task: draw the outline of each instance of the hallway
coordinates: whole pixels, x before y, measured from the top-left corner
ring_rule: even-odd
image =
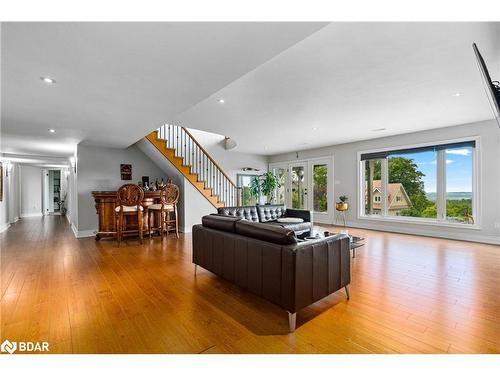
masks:
[[[49,341],[51,353],[371,353],[500,353],[500,250],[498,246],[353,229],[349,232],[366,236],[366,245],[358,250],[352,266],[351,300],[347,301],[343,292],[338,292],[299,312],[296,332],[288,335],[286,313],[277,307],[234,286],[202,269],[195,279],[191,259],[191,236],[146,239],[142,246],[135,240],[128,240],[119,249],[113,240],[75,239],[64,215],[22,219],[0,235],[1,255],[1,341]]]

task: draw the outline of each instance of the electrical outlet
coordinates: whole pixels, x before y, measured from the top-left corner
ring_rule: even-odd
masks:
[[[496,229],[500,229],[500,222],[495,222],[494,225],[495,230]]]

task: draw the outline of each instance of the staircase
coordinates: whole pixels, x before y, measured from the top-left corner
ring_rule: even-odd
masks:
[[[145,137],[147,140],[154,145],[197,190],[216,208],[232,206],[239,206],[241,201],[240,194],[240,190],[206,151],[195,139],[186,128],[169,124],[165,124]]]

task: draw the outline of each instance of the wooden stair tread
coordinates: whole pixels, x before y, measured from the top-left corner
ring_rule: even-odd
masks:
[[[184,158],[180,156],[175,156],[175,149],[167,147],[165,143],[167,141],[159,138],[155,130],[145,137],[158,151],[164,155],[185,178],[189,180],[194,187],[216,208],[219,208],[225,206],[219,201],[219,197],[213,194],[213,189],[206,187],[206,181],[199,181],[199,175],[191,171],[192,166],[184,164]]]

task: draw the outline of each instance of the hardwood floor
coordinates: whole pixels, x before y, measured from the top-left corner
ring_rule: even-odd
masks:
[[[342,290],[298,313],[296,333],[287,333],[287,314],[279,308],[232,285],[202,268],[194,278],[191,260],[191,238],[189,234],[163,239],[146,239],[142,247],[136,240],[126,240],[119,249],[114,241],[96,241],[92,238],[76,240],[63,216],[23,219],[1,235],[1,341],[49,341],[51,353],[500,353],[500,247],[490,245],[352,229],[350,233],[366,236],[366,245],[358,250],[352,265],[351,299],[347,301]]]

